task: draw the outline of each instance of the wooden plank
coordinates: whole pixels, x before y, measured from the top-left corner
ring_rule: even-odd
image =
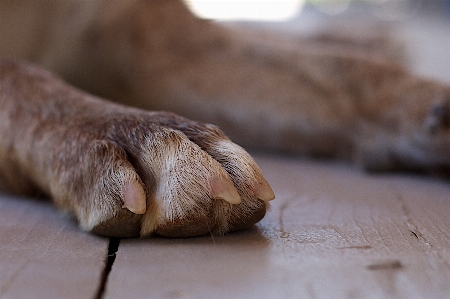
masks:
[[[314,162],[291,158],[259,157],[258,161],[278,196],[266,218],[252,230],[213,238],[209,236],[189,239],[148,239],[122,240],[109,280],[105,298],[447,298],[450,294],[450,241],[449,237],[450,213],[450,183],[433,179],[408,175],[394,175],[372,176],[344,165]]]
[[[50,203],[22,198],[0,195],[0,299],[13,298],[94,298],[100,283],[105,265],[105,260],[108,248],[108,240],[90,235],[79,230],[71,219],[59,213]]]

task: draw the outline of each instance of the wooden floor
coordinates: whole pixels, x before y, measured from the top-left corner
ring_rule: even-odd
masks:
[[[257,156],[257,160],[274,188],[277,196],[267,217],[253,229],[220,237],[209,236],[187,239],[168,239],[162,238],[121,240],[107,283],[104,298],[449,298],[450,291],[450,183],[412,175],[368,175],[345,165],[273,156]],[[61,215],[48,203],[28,199],[0,196],[0,298],[95,298],[101,284],[107,258],[109,240],[89,235],[78,230],[68,217]]]
[[[257,155],[256,158],[277,196],[268,215],[253,229],[220,237],[207,236],[187,239],[167,239],[163,238],[112,240],[97,237],[81,232],[68,217],[57,212],[49,203],[37,200],[0,195],[0,298],[106,298],[312,298],[450,298],[450,182],[416,175],[395,174],[369,175],[347,165],[331,162],[305,160],[301,158]],[[426,58],[416,69],[445,79],[442,64]],[[419,26],[410,28],[411,36],[422,36],[425,31],[441,36],[450,33],[448,24],[431,32]],[[446,59],[445,71],[450,64],[449,54],[442,50],[441,59]],[[418,47],[416,53],[434,53],[440,49],[430,48],[430,52]],[[433,42],[438,44],[444,42],[435,36]],[[107,260],[113,263],[109,272]],[[433,72],[433,62],[437,65]]]
[[[258,161],[265,171],[278,196],[268,216],[254,230],[214,238],[206,237],[184,240],[152,239],[146,240],[122,240],[109,280],[106,298],[125,298],[132,292],[136,292],[134,298],[247,298],[447,298],[450,294],[450,198],[450,184],[417,177],[397,176],[367,176],[346,166],[270,157],[260,157]]]

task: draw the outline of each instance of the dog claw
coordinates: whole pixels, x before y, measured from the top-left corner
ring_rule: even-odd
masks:
[[[275,197],[275,195],[272,189],[268,183],[265,179],[261,179],[261,180],[257,186],[255,187],[254,192],[255,196],[259,199],[263,201],[270,201],[274,199]]]
[[[123,207],[126,208],[133,213],[138,214],[144,214],[146,211],[146,195],[144,190],[138,181],[130,182],[125,183],[122,190],[124,203]]]
[[[232,204],[237,204],[241,203],[241,198],[239,194],[231,181],[232,180],[220,178],[214,178],[211,183],[212,187],[212,198],[217,199],[221,199],[226,201]]]

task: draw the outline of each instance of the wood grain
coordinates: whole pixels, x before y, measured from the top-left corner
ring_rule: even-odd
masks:
[[[293,158],[259,157],[259,163],[278,196],[266,218],[252,230],[213,238],[209,236],[191,239],[156,239],[122,240],[109,282],[106,298],[222,298],[444,298],[450,294],[450,241],[449,236],[450,184],[439,180],[409,175],[368,175],[344,165],[301,160]]]
[[[108,240],[96,237],[79,230],[69,218],[63,215],[47,202],[23,198],[15,198],[0,194],[0,298],[4,299],[9,298],[94,298],[100,283],[103,272],[108,246]]]

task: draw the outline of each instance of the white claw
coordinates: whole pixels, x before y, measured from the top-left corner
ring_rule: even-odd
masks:
[[[212,198],[217,199],[221,199],[226,201],[232,204],[237,204],[241,203],[241,198],[233,184],[230,179],[226,178],[214,178],[211,183],[212,189]]]
[[[272,189],[268,183],[265,179],[261,179],[260,178],[259,183],[254,189],[254,193],[257,198],[263,201],[270,201],[274,199],[275,197],[275,195]]]
[[[140,183],[136,181],[127,182],[123,185],[122,190],[123,194],[124,206],[123,207],[127,209],[136,214],[144,214],[146,211],[146,196],[145,192]]]

